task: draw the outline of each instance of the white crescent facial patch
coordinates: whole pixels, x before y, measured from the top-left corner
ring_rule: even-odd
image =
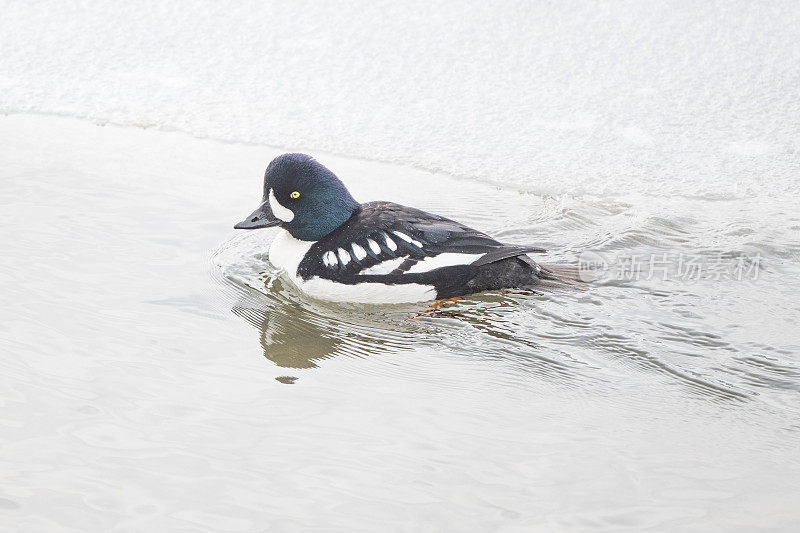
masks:
[[[284,222],[291,222],[294,217],[293,211],[287,208],[280,204],[276,198],[272,189],[270,189],[269,196],[268,198],[270,207],[273,213],[276,217]]]

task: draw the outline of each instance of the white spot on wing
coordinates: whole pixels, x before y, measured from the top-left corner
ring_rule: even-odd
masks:
[[[290,222],[294,219],[294,215],[293,211],[281,205],[276,198],[272,189],[270,189],[269,196],[269,201],[270,207],[274,215],[279,219],[285,222]]]
[[[418,241],[414,239],[410,236],[402,232],[398,231],[393,231],[393,233],[402,239],[409,243],[411,243],[420,248],[422,248],[422,244]]]
[[[366,275],[385,275],[390,273],[398,267],[407,258],[403,257],[387,260],[361,271],[359,274]]]
[[[348,252],[342,248],[338,248],[338,253],[339,259],[343,265],[341,266],[345,266],[350,262],[351,258]]]
[[[382,252],[381,251],[380,247],[377,242],[370,238],[371,239],[367,239],[367,243],[370,248],[374,254],[378,255]]]
[[[360,261],[366,257],[366,251],[358,244],[354,242],[355,243],[352,243],[351,247],[355,256],[356,260]]]
[[[418,262],[409,268],[407,273],[414,273],[427,272],[439,268],[448,266],[467,265],[473,262],[484,254],[443,253],[436,256],[426,258]]]
[[[331,267],[338,265],[338,261],[336,255],[333,251],[326,251],[323,257],[323,261],[326,266]]]
[[[389,235],[384,232],[383,234],[385,238],[386,242],[386,244],[391,251],[396,251],[397,249],[397,245],[389,236]]]

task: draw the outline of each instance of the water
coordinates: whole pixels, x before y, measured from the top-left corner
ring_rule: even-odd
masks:
[[[787,529],[797,520],[798,472],[797,245],[782,231],[732,231],[715,226],[717,204],[745,219],[747,200],[683,205],[683,211],[594,198],[543,197],[411,169],[317,154],[346,180],[358,198],[388,197],[454,216],[515,242],[541,242],[565,259],[584,250],[678,249],[694,254],[749,250],[753,241],[762,255],[761,273],[756,280],[684,281],[605,279],[587,291],[544,294],[517,291],[479,295],[430,314],[423,306],[341,306],[308,300],[286,284],[264,260],[271,231],[235,232],[230,228],[257,195],[263,164],[279,152],[274,149],[193,139],[182,134],[95,125],[70,119],[17,115],[0,119],[4,243],[2,328],[0,528],[6,531],[112,531],[481,530],[632,530]]]
[[[0,20],[0,193],[3,256],[0,279],[0,532],[181,531],[792,531],[800,521],[800,397],[800,186],[797,5],[791,2],[676,5],[670,2],[480,6],[360,3],[274,5],[201,3],[181,7],[138,1],[119,5],[8,3]],[[542,260],[581,262],[599,277],[587,291],[486,293],[431,312],[425,305],[367,306],[326,304],[300,295],[265,260],[273,230],[237,233],[230,228],[255,206],[266,162],[285,150],[309,151],[343,178],[358,200],[393,200],[458,219],[506,241],[541,245],[551,251]]]

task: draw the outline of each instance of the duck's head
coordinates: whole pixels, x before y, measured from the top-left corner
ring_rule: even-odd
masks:
[[[282,154],[271,161],[265,172],[263,199],[261,205],[243,221],[235,225],[235,229],[255,229],[280,226],[287,230],[295,238],[308,241],[317,241],[337,228],[350,218],[359,205],[336,175],[309,155],[296,153]]]

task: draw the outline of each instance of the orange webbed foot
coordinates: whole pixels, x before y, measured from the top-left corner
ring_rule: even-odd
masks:
[[[421,317],[426,316],[428,317],[433,315],[436,311],[444,307],[449,304],[457,302],[464,299],[461,297],[454,297],[446,299],[439,300],[425,307],[419,314],[413,315],[410,318],[418,321]]]

